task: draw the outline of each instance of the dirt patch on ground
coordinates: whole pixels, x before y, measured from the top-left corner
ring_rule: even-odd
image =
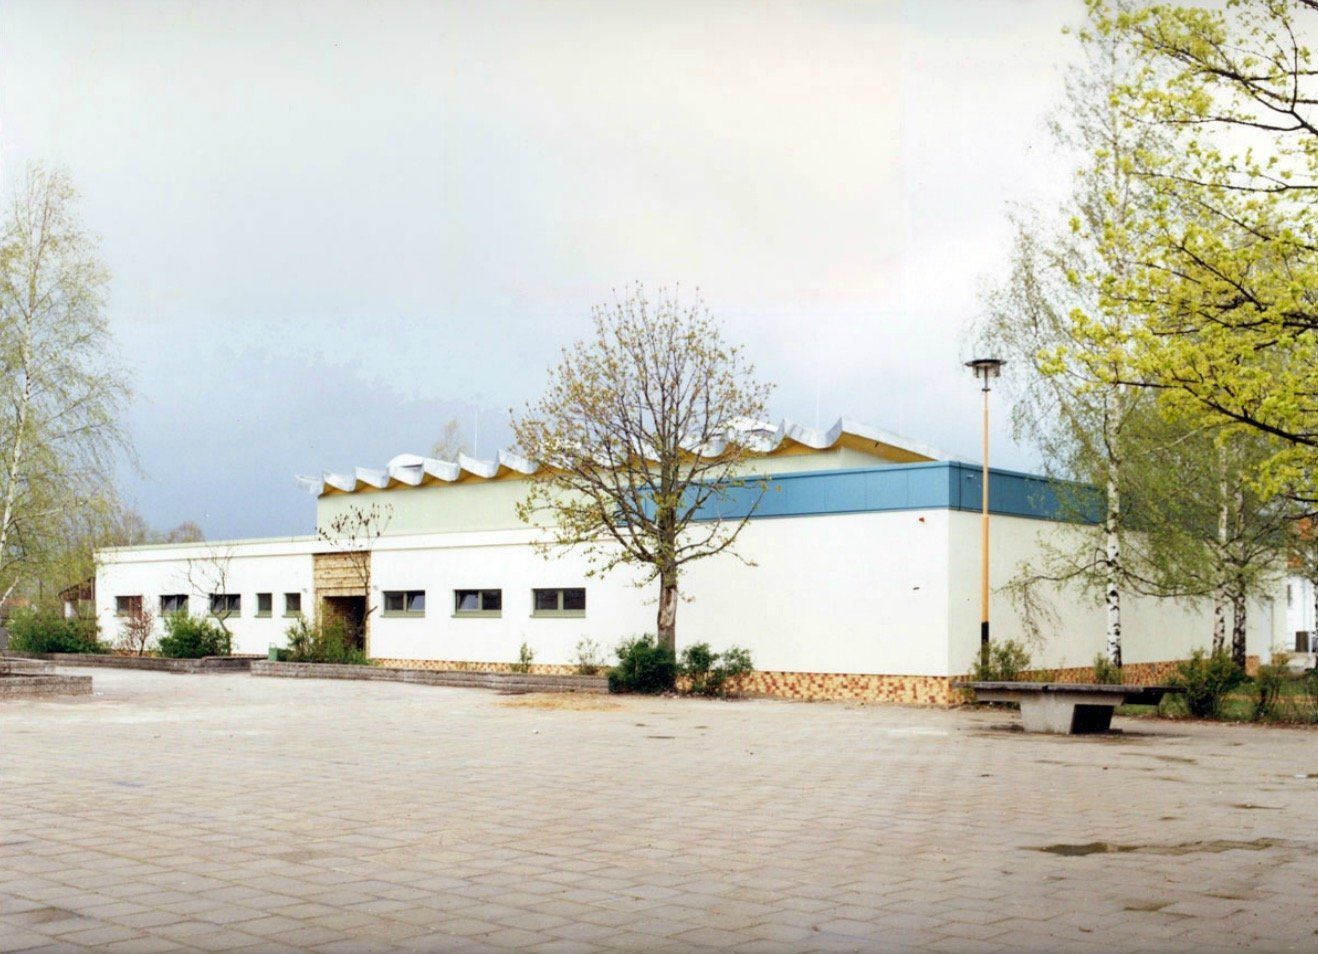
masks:
[[[623,707],[606,696],[592,694],[560,693],[529,693],[501,701],[499,705],[504,707],[549,710],[582,711],[615,711]]]

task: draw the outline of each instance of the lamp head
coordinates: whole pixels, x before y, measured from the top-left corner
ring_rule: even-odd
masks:
[[[982,390],[989,390],[991,380],[998,378],[1006,361],[995,358],[979,358],[966,362],[966,366],[971,369],[977,379],[981,382]]]

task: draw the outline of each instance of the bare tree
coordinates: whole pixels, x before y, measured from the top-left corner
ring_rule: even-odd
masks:
[[[155,616],[146,604],[144,597],[138,597],[137,601],[121,624],[120,645],[134,655],[141,656],[145,654],[151,643],[154,636]]]
[[[371,555],[375,543],[392,522],[393,514],[392,506],[372,504],[368,507],[353,507],[336,516],[327,526],[318,529],[318,537],[342,556],[355,582],[359,583],[365,596],[363,625],[375,608],[371,603]]]
[[[521,451],[541,464],[518,511],[527,523],[547,522],[551,539],[540,546],[546,554],[563,547],[581,548],[592,562],[591,573],[602,573],[621,565],[644,567],[646,582],[659,581],[657,633],[659,643],[673,651],[681,568],[692,562],[730,551],[763,492],[764,481],[746,482],[744,465],[755,452],[753,422],[763,419],[770,387],[754,381],[754,369],[738,346],[727,345],[717,324],[698,297],[688,304],[663,290],[652,303],[638,283],[624,297],[594,309],[594,337],[565,349],[542,397],[512,422]],[[747,506],[741,517],[721,519],[719,503],[736,492]]]
[[[205,538],[203,531],[194,521],[184,521],[175,527],[159,535],[160,542],[167,543],[188,543],[203,542]]]
[[[209,601],[209,612],[224,633],[227,640],[231,641],[232,634],[227,625],[227,619],[234,613],[230,598],[238,595],[229,593],[230,570],[233,557],[232,547],[217,545],[208,548],[202,556],[188,559],[185,564],[185,580],[189,592],[203,595]]]
[[[441,460],[450,461],[456,461],[459,454],[467,452],[467,443],[463,435],[461,424],[457,417],[452,417],[446,423],[439,437],[434,444],[431,451],[432,456]]]
[[[50,530],[60,516],[97,494],[108,483],[115,455],[127,447],[118,418],[127,394],[122,371],[112,362],[109,333],[101,308],[108,276],[94,242],[74,216],[75,192],[66,174],[30,167],[23,185],[13,198],[0,234],[0,603],[27,581],[52,542]]]

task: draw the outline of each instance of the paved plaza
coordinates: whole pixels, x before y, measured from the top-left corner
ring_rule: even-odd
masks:
[[[1016,713],[787,703],[523,696],[399,684],[263,679],[242,675],[177,675],[97,669],[95,696],[67,701],[11,701],[0,704],[0,950],[377,950],[935,950],[1318,949],[1318,735],[1311,731],[1121,720],[1115,737],[1035,737],[1014,730]]]

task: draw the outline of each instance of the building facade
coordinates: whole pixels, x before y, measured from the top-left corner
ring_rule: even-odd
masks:
[[[235,637],[235,652],[265,654],[299,615],[325,607],[366,616],[367,653],[382,664],[428,668],[502,669],[517,661],[523,643],[534,652],[533,670],[571,672],[585,640],[609,655],[621,638],[654,630],[654,589],[625,569],[594,577],[585,555],[572,550],[539,551],[544,530],[523,524],[514,512],[537,468],[518,457],[446,462],[404,455],[387,467],[312,481],[320,529],[373,505],[390,516],[386,531],[372,542],[366,571],[353,567],[348,545],[329,543],[321,536],[109,549],[98,555],[97,610],[103,633],[112,637],[135,598],[156,612],[220,613]],[[678,644],[704,641],[717,650],[735,644],[751,649],[756,667],[751,690],[796,699],[843,699],[942,704],[956,697],[949,684],[967,672],[979,649],[980,469],[874,428],[840,421],[826,432],[785,425],[770,429],[751,469],[767,478],[768,491],[734,490],[718,504],[722,517],[739,517],[755,506],[736,548],[749,563],[725,555],[691,564],[682,575]],[[1079,678],[1104,646],[1104,614],[1097,596],[1069,588],[1045,594],[1043,613],[1032,626],[1004,586],[1046,546],[1078,544],[1094,531],[1045,478],[994,470],[990,483],[993,636],[1027,641],[1038,665]],[[1211,639],[1211,613],[1205,604],[1134,597],[1125,603],[1124,652],[1130,678],[1163,679],[1170,664]],[[1250,608],[1249,653],[1256,655],[1282,640],[1286,614],[1269,598]]]

